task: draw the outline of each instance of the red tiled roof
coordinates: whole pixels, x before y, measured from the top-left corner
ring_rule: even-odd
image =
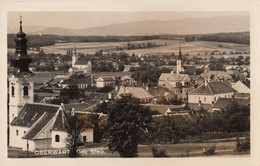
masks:
[[[219,94],[223,93],[236,92],[236,90],[230,87],[224,83],[222,82],[208,82],[206,87],[205,84],[203,84],[189,93],[189,95],[196,95],[194,94],[203,95],[208,95]]]
[[[98,78],[97,81],[115,81],[115,78],[112,76],[102,76]]]
[[[236,102],[238,105],[243,106],[249,106],[250,104],[250,100],[248,99],[240,99],[224,98],[219,98],[216,103],[215,103],[213,107],[216,108],[224,109],[225,108],[233,102]]]
[[[57,118],[56,119],[53,127],[52,130],[59,131],[64,131],[65,129],[65,125],[67,124],[66,119],[66,114],[64,112],[60,111],[58,114]]]
[[[54,113],[46,113],[43,115],[42,116],[36,124],[30,131],[29,130],[27,134],[26,132],[26,135],[22,138],[26,139],[24,138],[31,140],[29,139],[34,139],[37,134],[42,130],[45,125],[47,125],[54,116],[56,112]]]
[[[86,83],[91,84],[92,82],[90,75],[89,77],[83,78],[76,78],[64,80],[61,84],[88,84]]]
[[[134,98],[135,97],[139,99],[144,99],[151,98],[155,97],[153,96],[142,88],[138,87],[120,87],[118,94],[118,98],[121,94],[132,94]]]
[[[177,82],[182,81],[189,81],[192,79],[188,76],[190,75],[185,74],[169,73],[162,73],[160,77],[159,76],[159,80],[164,81],[173,81]]]
[[[67,111],[71,111],[73,107],[75,110],[76,111],[82,111],[87,108],[91,106],[89,103],[73,103],[71,104],[66,104],[64,105],[65,107],[66,112]]]

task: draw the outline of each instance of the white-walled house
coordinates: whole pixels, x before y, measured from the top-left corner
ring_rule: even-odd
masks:
[[[118,98],[122,97],[121,96],[121,95],[126,94],[130,94],[134,97],[138,99],[141,103],[150,103],[154,97],[155,96],[153,96],[145,90],[143,88],[139,87],[127,87],[121,86],[118,92],[117,97]]]
[[[96,79],[96,87],[101,88],[105,87],[106,86],[115,86],[115,81],[116,81],[114,77],[112,76],[101,76],[103,77],[98,77],[100,78]]]
[[[37,149],[66,148],[66,143],[67,133],[65,130],[65,126],[69,124],[67,124],[67,116],[63,104],[59,106],[59,105],[46,104],[38,103],[25,103],[20,112],[18,116],[14,119],[10,125],[10,135],[9,146],[12,147],[20,148],[23,150],[27,150],[27,145],[29,151],[33,151]],[[93,125],[91,128],[84,130],[81,134],[81,140],[84,142],[93,142]]]
[[[220,81],[221,82],[206,82],[197,88],[188,93],[188,103],[196,103],[209,104],[213,104],[220,98],[233,98],[234,94],[237,91],[224,83]]]

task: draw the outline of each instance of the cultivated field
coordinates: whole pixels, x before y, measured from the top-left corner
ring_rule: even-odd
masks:
[[[191,55],[197,55],[199,52],[203,58],[206,51],[210,57],[210,52],[217,50],[221,52],[225,51],[228,53],[231,51],[235,52],[236,51],[249,51],[251,46],[243,44],[227,43],[220,42],[198,41],[188,42],[176,40],[162,40],[157,40],[134,41],[130,41],[131,44],[138,43],[156,43],[156,45],[160,45],[158,47],[138,49],[130,50],[126,50],[127,44],[129,42],[96,42],[76,43],[58,43],[52,46],[41,47],[45,53],[57,53],[66,54],[67,50],[73,48],[75,44],[78,52],[87,53],[93,53],[100,50],[104,50],[104,53],[109,52],[117,52],[116,47],[126,48],[124,50],[126,53],[140,55],[138,54],[144,55],[173,53],[178,54],[179,46],[181,46],[182,52],[183,54],[188,53]],[[239,56],[238,54],[232,56]],[[222,44],[222,47],[218,46]],[[232,55],[225,55],[230,56]]]

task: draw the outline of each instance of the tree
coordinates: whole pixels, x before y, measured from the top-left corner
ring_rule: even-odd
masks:
[[[179,139],[185,137],[186,135],[186,126],[184,125],[186,122],[186,120],[182,118],[177,118],[173,116],[164,116],[154,119],[154,123],[153,127],[154,137],[156,137],[159,141],[164,141],[164,143],[168,143],[167,142],[171,143],[175,143],[179,142]]]
[[[83,145],[81,139],[81,133],[86,129],[90,127],[90,124],[85,121],[85,120],[80,118],[75,115],[67,117],[67,120],[68,124],[65,129],[68,135],[66,139],[66,146],[69,150],[69,156],[72,157],[78,157],[78,155],[77,150],[79,146]]]
[[[148,125],[152,118],[151,116],[150,109],[146,107],[142,107],[139,102],[138,99],[134,98],[130,95],[123,95],[122,98],[111,104],[108,108],[107,130],[108,144],[109,149],[113,152],[118,152],[121,157],[137,157],[137,152],[138,144],[141,139],[140,135],[144,135],[147,131],[149,127]]]
[[[64,89],[61,90],[60,95],[63,96],[67,96],[71,99],[73,99],[81,97],[85,97],[85,90],[81,89],[79,89],[77,85],[69,85],[69,86],[64,88]]]

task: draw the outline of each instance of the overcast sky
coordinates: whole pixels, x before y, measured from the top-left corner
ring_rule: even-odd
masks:
[[[185,18],[202,18],[216,16],[244,15],[250,16],[248,12],[8,12],[8,27],[19,27],[19,17],[22,16],[23,18],[23,26],[31,26],[54,27],[61,27],[75,29],[80,29],[107,25],[119,23],[123,23],[135,21],[153,20],[177,20]]]

